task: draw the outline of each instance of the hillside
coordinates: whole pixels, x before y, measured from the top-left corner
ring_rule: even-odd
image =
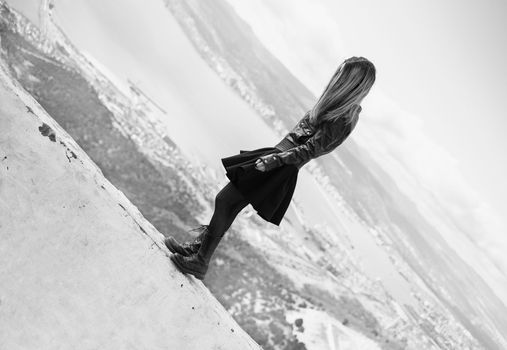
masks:
[[[92,348],[187,349],[260,349],[202,284],[177,272],[167,257],[169,253],[163,244],[163,236],[143,217],[135,206],[105,178],[100,170],[74,141],[26,92],[10,80],[3,66],[0,75],[0,199],[0,345],[1,349],[53,349],[57,348],[88,349]]]

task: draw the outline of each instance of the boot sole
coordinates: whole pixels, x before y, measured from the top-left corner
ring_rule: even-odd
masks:
[[[179,260],[174,256],[176,255],[172,255],[170,258],[173,263],[178,269],[180,272],[193,275],[196,278],[200,280],[203,280],[205,275],[203,274],[187,268],[179,263]]]

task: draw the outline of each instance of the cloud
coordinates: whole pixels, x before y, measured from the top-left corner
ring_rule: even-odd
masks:
[[[467,236],[503,270],[507,272],[507,261],[503,252],[507,251],[506,226],[498,214],[465,179],[460,169],[458,160],[429,137],[422,118],[402,109],[393,101],[378,91],[373,92],[365,100],[361,123],[354,134],[354,138],[360,146],[367,150],[378,163],[396,180],[399,187],[419,206],[426,205],[431,206],[432,202],[423,203],[420,199],[427,197],[427,193],[438,199],[444,214],[451,216]],[[455,241],[465,238],[458,233],[444,238]],[[476,258],[476,254],[468,255],[468,259]]]
[[[466,229],[470,239],[501,267],[507,271],[507,260],[502,252],[507,251],[507,242],[504,236],[507,231],[504,223],[494,211],[468,183],[461,172],[458,160],[429,137],[431,131],[422,118],[402,109],[396,102],[384,95],[377,86],[363,102],[363,109],[361,121],[353,137],[363,148],[367,149],[378,162],[394,179],[398,180],[400,188],[416,201],[424,196],[423,192],[430,193],[442,203],[442,208]],[[257,36],[275,56],[317,96],[321,93],[329,78],[348,51],[331,9],[322,4],[306,0],[299,0],[296,6],[292,0],[280,0],[276,1],[264,0],[254,2],[238,0],[228,0],[242,18],[249,22]],[[476,259],[479,253],[468,251],[468,259]]]

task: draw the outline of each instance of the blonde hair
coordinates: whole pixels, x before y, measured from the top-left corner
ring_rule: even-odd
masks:
[[[358,115],[361,109],[360,104],[362,100],[367,94],[375,81],[376,71],[375,66],[367,58],[354,56],[344,60],[339,66],[319,99],[313,108],[309,111],[310,115],[310,121],[315,125],[329,121],[334,121],[339,118],[347,118],[346,123],[357,122]]]

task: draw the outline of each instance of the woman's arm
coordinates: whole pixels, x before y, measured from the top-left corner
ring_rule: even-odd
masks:
[[[269,171],[278,167],[284,164],[299,164],[327,153],[337,147],[348,137],[355,125],[355,123],[351,125],[345,125],[342,119],[333,124],[325,124],[321,127],[308,139],[303,143],[286,151],[275,153],[260,157],[260,160],[264,163],[265,171]]]

